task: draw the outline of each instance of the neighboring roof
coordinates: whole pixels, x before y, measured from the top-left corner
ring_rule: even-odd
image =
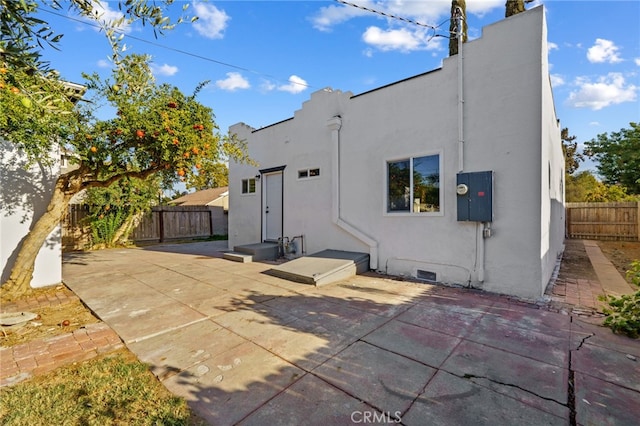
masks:
[[[168,203],[182,206],[195,205],[208,205],[215,201],[228,195],[228,187],[212,188],[191,193],[170,201]]]

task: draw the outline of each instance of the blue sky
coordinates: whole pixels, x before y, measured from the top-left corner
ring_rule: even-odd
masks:
[[[434,36],[434,31],[414,23],[387,17],[335,1],[236,1],[177,1],[171,6],[170,16],[177,17],[185,4],[189,5],[188,13],[201,17],[195,24],[184,24],[156,39],[148,27],[137,25],[123,29],[128,52],[151,54],[153,61],[153,72],[158,82],[171,84],[190,94],[200,82],[210,81],[199,97],[200,102],[212,108],[221,131],[240,121],[257,128],[292,117],[313,92],[328,87],[356,94],[440,67],[443,59],[448,56],[448,39]],[[640,1],[601,1],[535,0],[528,8],[544,3],[547,16],[550,70],[557,113],[563,126],[582,143],[596,137],[599,133],[617,131],[640,119]],[[44,5],[40,17],[50,23],[56,33],[64,33],[59,52],[48,48],[44,56],[65,80],[83,84],[82,73],[98,73],[108,77],[110,49],[105,37],[92,26],[65,10],[50,13]],[[451,0],[397,0],[389,1],[349,0],[355,4],[423,24],[441,26],[435,33],[446,36]],[[466,0],[470,40],[481,36],[482,27],[504,19],[504,0]],[[102,1],[104,20],[118,17],[117,2]],[[579,170],[595,168],[588,160]]]

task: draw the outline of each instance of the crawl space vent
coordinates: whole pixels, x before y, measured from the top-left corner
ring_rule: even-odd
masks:
[[[437,281],[435,272],[423,270],[418,269],[416,273],[416,277],[421,280],[432,282],[436,282]]]

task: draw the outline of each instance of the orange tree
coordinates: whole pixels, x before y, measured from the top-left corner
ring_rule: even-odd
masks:
[[[37,220],[24,240],[8,279],[2,286],[3,298],[13,298],[29,291],[36,256],[46,238],[60,222],[73,195],[87,188],[107,187],[125,177],[143,179],[158,174],[165,182],[188,180],[199,173],[200,169],[216,164],[224,157],[230,157],[237,161],[247,161],[243,144],[232,136],[219,134],[212,109],[197,102],[196,97],[201,87],[197,87],[192,95],[187,96],[174,86],[156,84],[149,69],[149,57],[142,55],[129,55],[118,60],[110,78],[102,80],[96,75],[85,75],[90,101],[66,114],[57,114],[57,124],[65,123],[64,131],[57,127],[54,135],[43,131],[49,124],[41,117],[46,117],[34,103],[24,102],[12,88],[28,82],[28,74],[22,75],[23,82],[8,70],[13,81],[2,89],[2,101],[15,110],[11,117],[30,119],[43,130],[42,144],[51,143],[46,137],[53,136],[70,154],[74,168],[57,179],[50,202],[44,215]],[[115,112],[110,119],[97,119],[95,108],[106,104]]]

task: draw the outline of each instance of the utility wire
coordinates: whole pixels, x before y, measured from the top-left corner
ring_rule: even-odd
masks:
[[[246,68],[221,61],[183,50],[175,48],[127,34],[121,30],[114,28],[115,32],[123,35],[128,38],[167,50],[189,56],[209,62],[247,72],[281,82],[303,86],[310,88],[314,88],[311,85],[290,80],[286,80]],[[61,14],[52,10],[41,8],[39,10],[53,15],[79,23],[99,29],[103,29],[98,25],[84,20]]]
[[[421,23],[411,19],[399,16],[369,8],[353,3],[343,0],[334,0],[339,3],[360,9],[380,15],[385,17],[394,19],[409,23],[415,25],[428,28],[434,30],[438,30],[439,26]]]

